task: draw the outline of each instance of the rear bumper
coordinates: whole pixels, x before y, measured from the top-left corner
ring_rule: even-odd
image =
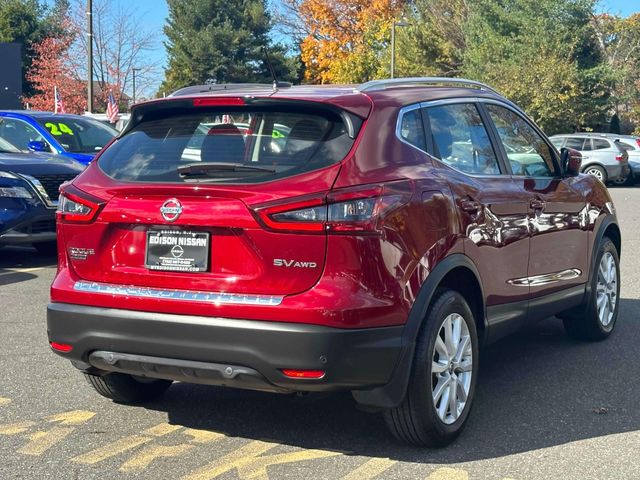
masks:
[[[33,212],[29,212],[16,220],[12,227],[0,232],[0,245],[16,245],[31,244],[45,242],[56,242],[55,219],[54,211],[42,209],[38,209],[41,211]]]
[[[620,164],[616,165],[609,165],[605,166],[607,173],[607,177],[609,181],[612,181],[620,179],[625,179],[630,174],[631,170],[629,164]]]
[[[72,361],[77,368],[97,374],[117,372],[189,382],[277,392],[350,390],[368,389],[388,383],[392,377],[402,346],[403,326],[356,329],[341,329],[314,325],[167,314],[85,306],[63,303],[50,303],[46,312],[49,341],[72,345],[72,352],[58,354]],[[322,379],[292,379],[282,374],[282,369],[321,370],[326,372]]]

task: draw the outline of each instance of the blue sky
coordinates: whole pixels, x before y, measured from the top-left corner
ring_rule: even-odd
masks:
[[[132,8],[134,12],[143,17],[148,29],[157,34],[157,48],[153,51],[149,52],[149,56],[155,64],[161,66],[161,72],[157,84],[159,85],[164,75],[164,67],[166,67],[166,54],[163,42],[165,38],[163,33],[163,29],[168,13],[168,9],[166,0],[108,0],[117,5],[121,5],[125,8]],[[599,7],[600,11],[607,11],[613,14],[618,14],[626,17],[634,13],[640,12],[640,0],[601,0]],[[279,41],[285,40],[278,37]]]
[[[166,65],[166,55],[162,40],[164,40],[162,29],[168,14],[168,8],[165,0],[110,0],[115,3],[119,3],[129,7],[133,6],[135,10],[145,17],[149,29],[158,33],[158,48],[151,55],[157,64]],[[608,11],[613,14],[619,14],[625,17],[640,11],[640,0],[602,0],[600,3],[600,9],[604,11]]]

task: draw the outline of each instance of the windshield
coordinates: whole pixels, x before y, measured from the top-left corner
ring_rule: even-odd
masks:
[[[51,117],[37,117],[37,122],[49,131],[49,132],[67,152],[74,153],[94,154],[100,151],[111,139],[117,135],[117,131],[97,121],[91,119],[49,116]]]
[[[182,183],[187,182],[250,183],[268,181],[320,168],[340,161],[347,155],[353,143],[340,116],[332,112],[321,110],[286,108],[246,107],[240,110],[228,111],[206,109],[186,111],[164,111],[144,121],[121,138],[100,156],[99,165],[105,173],[115,179],[133,181]]]
[[[22,151],[16,147],[12,144],[6,140],[0,137],[0,153],[19,153]]]

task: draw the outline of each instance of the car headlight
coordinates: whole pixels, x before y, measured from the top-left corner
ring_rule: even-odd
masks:
[[[26,199],[33,198],[33,196],[26,188],[17,186],[15,187],[0,187],[0,197],[11,198],[21,198]]]
[[[20,175],[29,181],[35,188],[42,197],[48,201],[52,201],[51,200],[45,189],[39,180],[32,176],[24,174]]]

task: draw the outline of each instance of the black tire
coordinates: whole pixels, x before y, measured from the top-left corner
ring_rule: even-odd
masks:
[[[614,244],[608,237],[604,237],[597,248],[595,267],[590,279],[590,292],[584,303],[580,306],[570,311],[560,315],[563,321],[565,330],[570,337],[576,339],[586,341],[599,341],[608,338],[611,334],[615,326],[619,310],[620,272],[618,252]],[[616,299],[612,317],[606,327],[601,321],[598,313],[597,302],[597,294],[598,270],[603,256],[610,253],[616,268]]]
[[[384,416],[388,427],[393,435],[402,442],[425,447],[443,447],[454,441],[461,432],[468,418],[475,394],[476,382],[478,375],[478,346],[477,333],[474,316],[467,302],[461,294],[452,290],[440,289],[435,294],[424,323],[418,336],[412,369],[408,387],[404,400],[399,406],[385,411]],[[469,332],[473,362],[470,387],[465,405],[457,420],[450,424],[445,423],[438,415],[432,393],[435,379],[432,373],[436,341],[443,323],[448,316],[455,313],[462,316]]]
[[[623,187],[627,187],[632,186],[635,184],[634,175],[630,173],[624,180],[620,179],[617,179],[611,182],[616,186]]]
[[[608,177],[606,172],[604,168],[598,165],[589,165],[583,169],[583,173],[588,174],[594,176],[600,180],[606,185],[608,181]]]
[[[113,373],[107,374],[103,376],[98,376],[85,373],[85,377],[89,383],[100,395],[120,403],[135,404],[146,402],[159,397],[167,390],[173,381],[167,380],[146,379],[140,378],[139,380],[129,374]]]
[[[57,245],[56,241],[50,241],[52,242],[46,241],[48,242],[42,242],[33,244],[34,248],[43,256],[57,256]]]

